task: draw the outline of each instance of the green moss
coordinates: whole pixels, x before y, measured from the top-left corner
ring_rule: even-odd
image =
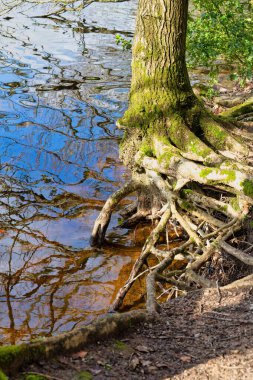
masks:
[[[178,86],[171,84],[171,87],[168,86],[171,68],[156,70],[154,75],[147,74],[145,64],[143,64],[145,59],[143,55],[140,60],[134,59],[132,66],[135,80],[132,83],[130,94],[130,98],[129,107],[118,123],[129,128],[139,128],[147,130],[150,124],[156,120],[166,119],[175,110],[181,110],[185,107],[190,108],[192,103],[197,100],[196,99],[190,87],[179,91]],[[137,50],[143,51],[143,47],[142,44],[137,44]],[[154,55],[153,50],[151,55]],[[144,54],[148,53],[146,50]]]
[[[167,137],[159,135],[156,133],[153,134],[153,139],[162,144],[162,149],[158,149],[156,150],[154,146],[155,157],[156,155],[158,162],[164,167],[162,168],[166,168],[170,167],[171,159],[176,157],[181,158],[180,151],[170,143]]]
[[[11,364],[14,361],[19,357],[23,356],[25,350],[23,345],[16,345],[18,346],[13,345],[11,346],[1,346],[0,349],[0,368],[8,368]]]
[[[236,180],[236,172],[234,170],[226,169],[220,169],[220,173],[221,175],[225,175],[226,177],[227,178],[222,181],[228,183],[231,182],[232,182]]]
[[[74,378],[77,380],[92,380],[93,378],[92,374],[88,371],[82,371],[80,372],[79,372],[77,376]]]
[[[8,380],[8,378],[0,369],[0,380]]]
[[[142,129],[147,130],[152,123],[157,120],[167,117],[171,106],[172,101],[170,96],[166,92],[163,88],[156,91],[150,86],[148,84],[140,90],[132,91],[130,97],[130,104],[128,109],[125,113],[123,117],[119,120],[119,124],[126,126],[129,128],[138,128]]]
[[[183,195],[192,194],[193,192],[193,190],[189,189],[186,189],[182,190],[182,192]]]
[[[190,146],[191,149],[190,149],[192,153],[196,154],[198,156],[203,158],[207,158],[208,155],[211,154],[211,149],[207,147],[204,147],[202,143],[200,145],[200,140],[196,138],[197,139],[192,140],[192,142]]]
[[[250,98],[249,100],[244,103],[238,105],[233,107],[222,113],[222,116],[228,118],[234,118],[240,116],[240,115],[249,113],[253,112],[253,98]]]
[[[213,127],[211,133],[214,138],[221,143],[223,143],[225,140],[227,136],[227,133],[224,131],[216,127]]]
[[[200,158],[206,159],[212,152],[212,150],[199,138],[187,127],[185,123],[184,118],[179,115],[173,114],[175,115],[170,115],[170,119],[169,128],[168,132],[171,140],[178,148],[187,153],[193,154],[197,157],[202,157]]]
[[[121,341],[117,340],[115,340],[114,345],[117,350],[126,350],[130,347],[128,345]]]
[[[162,167],[166,169],[167,168],[169,168],[171,160],[174,156],[174,154],[168,151],[163,154],[159,156],[157,160],[160,165],[162,165]]]
[[[226,214],[228,209],[228,206],[226,205],[222,206],[218,206],[219,211]]]
[[[239,201],[237,197],[232,198],[230,200],[230,204],[235,211],[240,211],[240,206]]]
[[[253,181],[249,180],[245,180],[241,183],[241,187],[242,185],[244,195],[249,196],[247,197],[253,198]]]
[[[143,142],[140,148],[140,152],[144,155],[150,157],[154,157],[153,151],[151,147],[147,142]]]
[[[136,55],[142,55],[140,54],[145,53],[145,49],[146,51],[144,44],[139,41],[134,44],[133,53]]]
[[[209,168],[205,168],[200,171],[200,176],[201,178],[205,178],[214,171],[212,170],[214,169]]]
[[[207,140],[215,147],[218,149],[224,149],[224,145],[226,142],[227,137],[229,136],[228,132],[223,129],[219,124],[210,118],[206,119],[208,120],[202,120],[201,123],[201,127]]]
[[[185,200],[182,200],[180,204],[181,207],[186,210],[192,210],[194,209],[193,205],[189,202]]]
[[[236,173],[234,170],[224,169],[205,168],[201,170],[200,175],[201,178],[205,178],[213,172],[217,174],[219,176],[223,176],[226,177],[222,179],[222,182],[225,183],[230,183],[236,180]]]
[[[48,378],[44,376],[43,375],[33,374],[32,374],[27,374],[24,379],[25,380],[45,380]]]
[[[29,347],[23,344],[23,345],[0,346],[0,367],[2,370],[6,370],[8,371],[11,367],[15,368],[16,363],[20,363],[21,362],[24,364],[28,363],[37,358],[42,358],[44,354],[45,349],[46,348],[42,345],[38,347]]]

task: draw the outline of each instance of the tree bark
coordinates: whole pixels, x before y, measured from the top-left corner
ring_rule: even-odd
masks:
[[[142,89],[147,85],[156,89],[164,88],[166,91],[183,92],[187,91],[191,92],[191,88],[185,61],[185,51],[188,9],[188,0],[140,0],[138,9],[137,22],[133,48],[133,57],[131,93]]]
[[[191,106],[196,100],[191,87],[185,60],[185,53],[188,9],[188,0],[139,0],[135,34],[133,48],[132,71],[132,77],[129,108],[126,112],[124,116],[119,122],[120,125],[145,127],[145,125],[150,124],[150,120],[160,118],[163,116],[167,117],[171,110]]]

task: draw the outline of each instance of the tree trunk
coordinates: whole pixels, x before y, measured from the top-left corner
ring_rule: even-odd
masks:
[[[222,158],[218,156],[219,151],[224,151],[226,156],[231,158],[231,154],[244,156],[248,150],[227,132],[221,124],[211,119],[193,92],[187,70],[185,56],[188,7],[188,0],[139,0],[135,37],[133,47],[132,78],[129,107],[122,118],[118,121],[118,125],[126,130],[125,137],[121,145],[121,158],[126,165],[133,169],[135,165],[135,154],[140,150],[150,156],[157,156],[153,143],[154,135],[165,138],[168,149],[171,143],[183,153],[185,158],[214,165],[221,163]],[[173,150],[172,155],[176,154],[175,149],[169,148]]]
[[[133,48],[132,71],[132,77],[129,108],[119,123],[128,127],[135,126],[145,127],[150,124],[150,121],[159,118],[168,116],[172,109],[176,109],[191,105],[196,100],[191,87],[185,61],[186,32],[187,28],[188,0],[140,0],[138,8],[136,27]]]

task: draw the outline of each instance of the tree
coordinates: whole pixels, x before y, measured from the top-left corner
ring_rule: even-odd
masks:
[[[95,223],[91,240],[91,245],[102,245],[113,209],[126,196],[133,192],[137,192],[138,202],[136,213],[130,217],[125,225],[135,222],[141,218],[152,215],[159,222],[146,241],[139,259],[135,263],[128,281],[118,294],[114,304],[115,309],[119,308],[126,294],[143,268],[151,254],[162,260],[147,275],[147,309],[153,313],[157,309],[155,284],[157,280],[174,284],[180,287],[188,287],[190,283],[195,282],[204,286],[212,283],[198,274],[198,270],[212,257],[218,246],[245,262],[245,254],[226,242],[235,231],[239,230],[245,217],[249,212],[253,196],[253,170],[249,157],[250,141],[234,119],[238,115],[252,111],[253,103],[252,99],[218,117],[210,113],[195,95],[191,87],[187,70],[185,57],[188,8],[188,0],[139,0],[135,34],[133,46],[132,79],[129,103],[129,108],[118,122],[118,127],[124,129],[125,133],[121,146],[121,159],[132,171],[132,179],[108,199]],[[180,247],[167,251],[157,250],[156,245],[170,218],[175,219],[188,235],[188,239]],[[173,273],[166,269],[178,252],[190,253],[193,258],[180,273]],[[207,233],[200,227],[204,225]]]

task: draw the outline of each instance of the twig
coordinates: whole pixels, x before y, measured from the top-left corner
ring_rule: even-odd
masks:
[[[210,312],[202,315],[205,317],[216,319],[223,321],[229,322],[240,323],[249,324],[253,324],[253,320],[249,320],[234,318],[228,318],[226,317],[228,314],[219,313],[219,312],[210,311]],[[209,315],[211,314],[216,314],[214,315]],[[221,317],[224,316],[225,316],[225,317]]]
[[[53,376],[48,375],[44,373],[34,372],[20,372],[25,375],[30,374],[32,375],[44,377],[51,380],[65,380],[62,378],[60,378]]]
[[[222,294],[220,289],[218,279],[216,282],[217,291],[219,296],[218,303],[219,305],[221,302],[222,298]]]

